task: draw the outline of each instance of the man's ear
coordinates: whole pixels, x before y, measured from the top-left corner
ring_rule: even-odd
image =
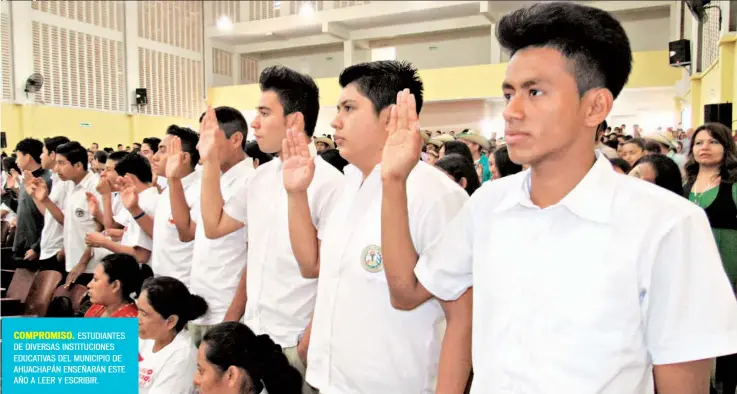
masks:
[[[304,116],[301,112],[295,112],[288,115],[287,118],[287,128],[295,128],[298,130],[304,131],[305,127]]]

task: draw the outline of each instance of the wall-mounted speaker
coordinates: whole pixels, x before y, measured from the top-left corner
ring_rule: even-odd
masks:
[[[681,40],[669,42],[669,65],[673,67],[681,67],[686,66],[691,64],[691,46],[690,41],[685,39],[681,39]]]
[[[709,104],[704,106],[704,123],[720,123],[726,126],[731,130],[732,128],[732,103],[720,103],[718,104]]]
[[[148,103],[147,98],[147,89],[145,88],[138,88],[135,90],[136,98],[136,105],[140,106],[145,105]]]

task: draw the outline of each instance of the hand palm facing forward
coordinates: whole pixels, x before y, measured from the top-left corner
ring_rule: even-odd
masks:
[[[310,154],[306,134],[293,128],[291,128],[287,131],[287,135],[282,144],[283,174],[284,185],[287,192],[305,192],[311,183],[314,176],[315,168],[314,160]]]
[[[421,154],[422,142],[419,130],[419,123],[414,95],[409,93],[409,89],[405,90],[397,94],[397,105],[392,106],[387,140],[384,147],[382,157],[382,179],[391,179],[406,180],[412,170],[417,164]]]

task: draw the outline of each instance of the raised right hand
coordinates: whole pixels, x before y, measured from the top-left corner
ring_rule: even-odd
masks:
[[[180,180],[186,176],[190,167],[189,158],[182,150],[181,138],[174,136],[168,141],[167,150],[168,156],[165,169],[166,178],[170,180],[178,179]]]
[[[209,105],[207,111],[202,121],[201,126],[199,140],[197,147],[203,162],[209,159],[215,159],[218,155],[218,148],[225,139],[225,133],[220,129],[215,110]]]
[[[307,138],[304,133],[294,128],[287,129],[287,135],[282,144],[283,174],[283,180],[285,188],[288,193],[298,193],[306,191],[313,179],[315,170],[315,163],[309,152]]]
[[[34,178],[34,179],[31,185],[32,191],[32,196],[34,200],[41,202],[48,198],[49,192],[48,187],[44,180],[40,178]]]
[[[105,178],[101,177],[96,188],[96,190],[99,194],[104,195],[111,194],[113,189],[111,183]]]
[[[91,216],[96,217],[100,212],[99,203],[97,197],[93,194],[89,192],[84,193],[86,196],[88,208]]]

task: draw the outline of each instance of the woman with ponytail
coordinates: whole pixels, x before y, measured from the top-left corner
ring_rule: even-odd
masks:
[[[188,394],[193,391],[192,377],[196,371],[197,361],[197,352],[185,327],[187,323],[205,314],[208,308],[206,301],[201,297],[190,293],[186,286],[179,280],[169,277],[148,278],[144,283],[140,296],[137,301],[139,316],[139,394]]]
[[[302,389],[302,379],[300,373],[291,366],[280,348],[266,335],[257,336],[246,326],[237,322],[225,322],[212,327],[205,335],[200,345],[197,357],[197,371],[193,382],[199,389],[201,394],[300,394]]]
[[[148,265],[141,265],[130,255],[113,253],[104,257],[101,262],[95,269],[92,279],[88,285],[90,301],[92,305],[86,313],[84,317],[138,317],[138,312],[134,300],[140,292],[142,282],[154,274]]]

